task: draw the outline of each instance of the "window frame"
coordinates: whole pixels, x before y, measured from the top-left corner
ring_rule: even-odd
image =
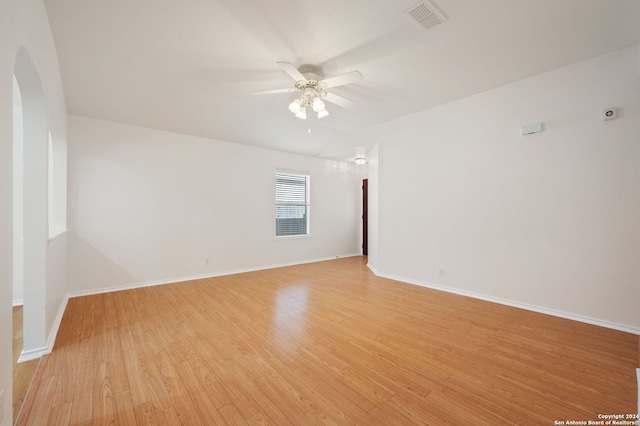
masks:
[[[274,177],[274,218],[274,238],[278,240],[298,239],[311,237],[311,216],[310,212],[311,208],[311,193],[310,173],[305,171],[292,170],[286,169],[276,169]],[[306,233],[302,234],[292,234],[278,235],[278,227],[277,223],[278,219],[278,206],[282,205],[299,205],[305,207],[306,217]],[[305,203],[294,204],[284,203],[278,203],[278,189],[277,189],[279,177],[281,175],[288,175],[305,178]]]

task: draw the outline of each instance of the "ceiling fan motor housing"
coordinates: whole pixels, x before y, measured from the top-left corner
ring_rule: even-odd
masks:
[[[315,95],[316,96],[322,96],[326,95],[326,87],[322,82],[314,80],[305,80],[307,81],[300,80],[295,83],[295,88],[299,91],[303,92],[307,96]]]
[[[320,67],[314,65],[308,64],[304,64],[298,67],[298,71],[308,80],[313,80],[318,81],[323,80],[324,76]]]

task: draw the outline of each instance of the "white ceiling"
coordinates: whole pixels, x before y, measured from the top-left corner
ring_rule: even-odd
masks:
[[[640,42],[640,0],[436,0],[432,1],[449,19],[429,31],[415,24],[406,12],[418,3],[413,0],[258,0],[45,0],[60,62],[68,109],[70,113],[181,133],[328,158],[350,160],[361,148],[352,136],[361,129],[606,53]],[[345,110],[327,103],[331,116],[321,119],[298,120],[286,108],[296,94],[251,95],[255,91],[293,86],[293,80],[276,65],[276,61],[320,65],[326,77],[358,69],[365,80],[330,90],[357,103],[356,107]]]

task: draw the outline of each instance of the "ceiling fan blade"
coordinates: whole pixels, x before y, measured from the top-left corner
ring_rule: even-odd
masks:
[[[256,94],[260,95],[265,94],[270,94],[283,93],[290,92],[296,90],[295,88],[284,88],[282,89],[276,89],[257,91],[251,92],[251,94]]]
[[[330,88],[335,87],[351,83],[363,79],[363,75],[358,71],[352,71],[346,73],[335,76],[322,80],[322,82],[327,86],[325,87]]]
[[[332,93],[328,93],[322,98],[325,100],[329,102],[337,105],[344,108],[349,108],[354,106],[355,104],[354,102],[341,96]]]
[[[291,64],[286,62],[276,62],[283,70],[297,82],[298,81],[307,81],[307,80],[297,68]]]

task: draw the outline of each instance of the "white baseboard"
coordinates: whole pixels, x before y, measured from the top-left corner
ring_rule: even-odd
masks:
[[[50,353],[51,352],[46,346],[41,348],[37,348],[29,350],[23,350],[20,355],[17,361],[19,363],[41,358],[42,356]]]
[[[68,303],[69,297],[68,295],[65,295],[60,305],[57,313],[51,328],[47,341],[47,345],[48,353],[51,353],[55,344],[56,339],[60,324]]]
[[[367,264],[366,266],[377,276],[381,276],[381,275],[378,271],[372,264],[368,263]]]
[[[15,307],[19,306],[23,306],[24,302],[23,299],[17,299],[12,301],[12,306]]]
[[[372,272],[377,276],[390,279],[397,281],[432,289],[460,295],[513,307],[581,322],[616,330],[638,335],[640,335],[640,328],[617,323],[604,320],[547,308],[495,297],[430,283],[418,281],[392,275],[381,273],[370,265],[367,265]]]
[[[49,354],[52,352],[60,325],[68,302],[68,296],[65,296],[60,305],[50,331],[45,347],[22,351],[17,362],[19,363],[41,358],[44,355]]]
[[[351,254],[335,255],[335,256],[320,258],[276,264],[218,272],[181,277],[177,277],[168,279],[135,283],[89,290],[84,291],[70,292],[66,294],[67,299],[72,298],[105,293],[128,290],[132,289],[196,280],[237,274],[297,265],[305,264],[350,257],[361,256],[360,253]]]

